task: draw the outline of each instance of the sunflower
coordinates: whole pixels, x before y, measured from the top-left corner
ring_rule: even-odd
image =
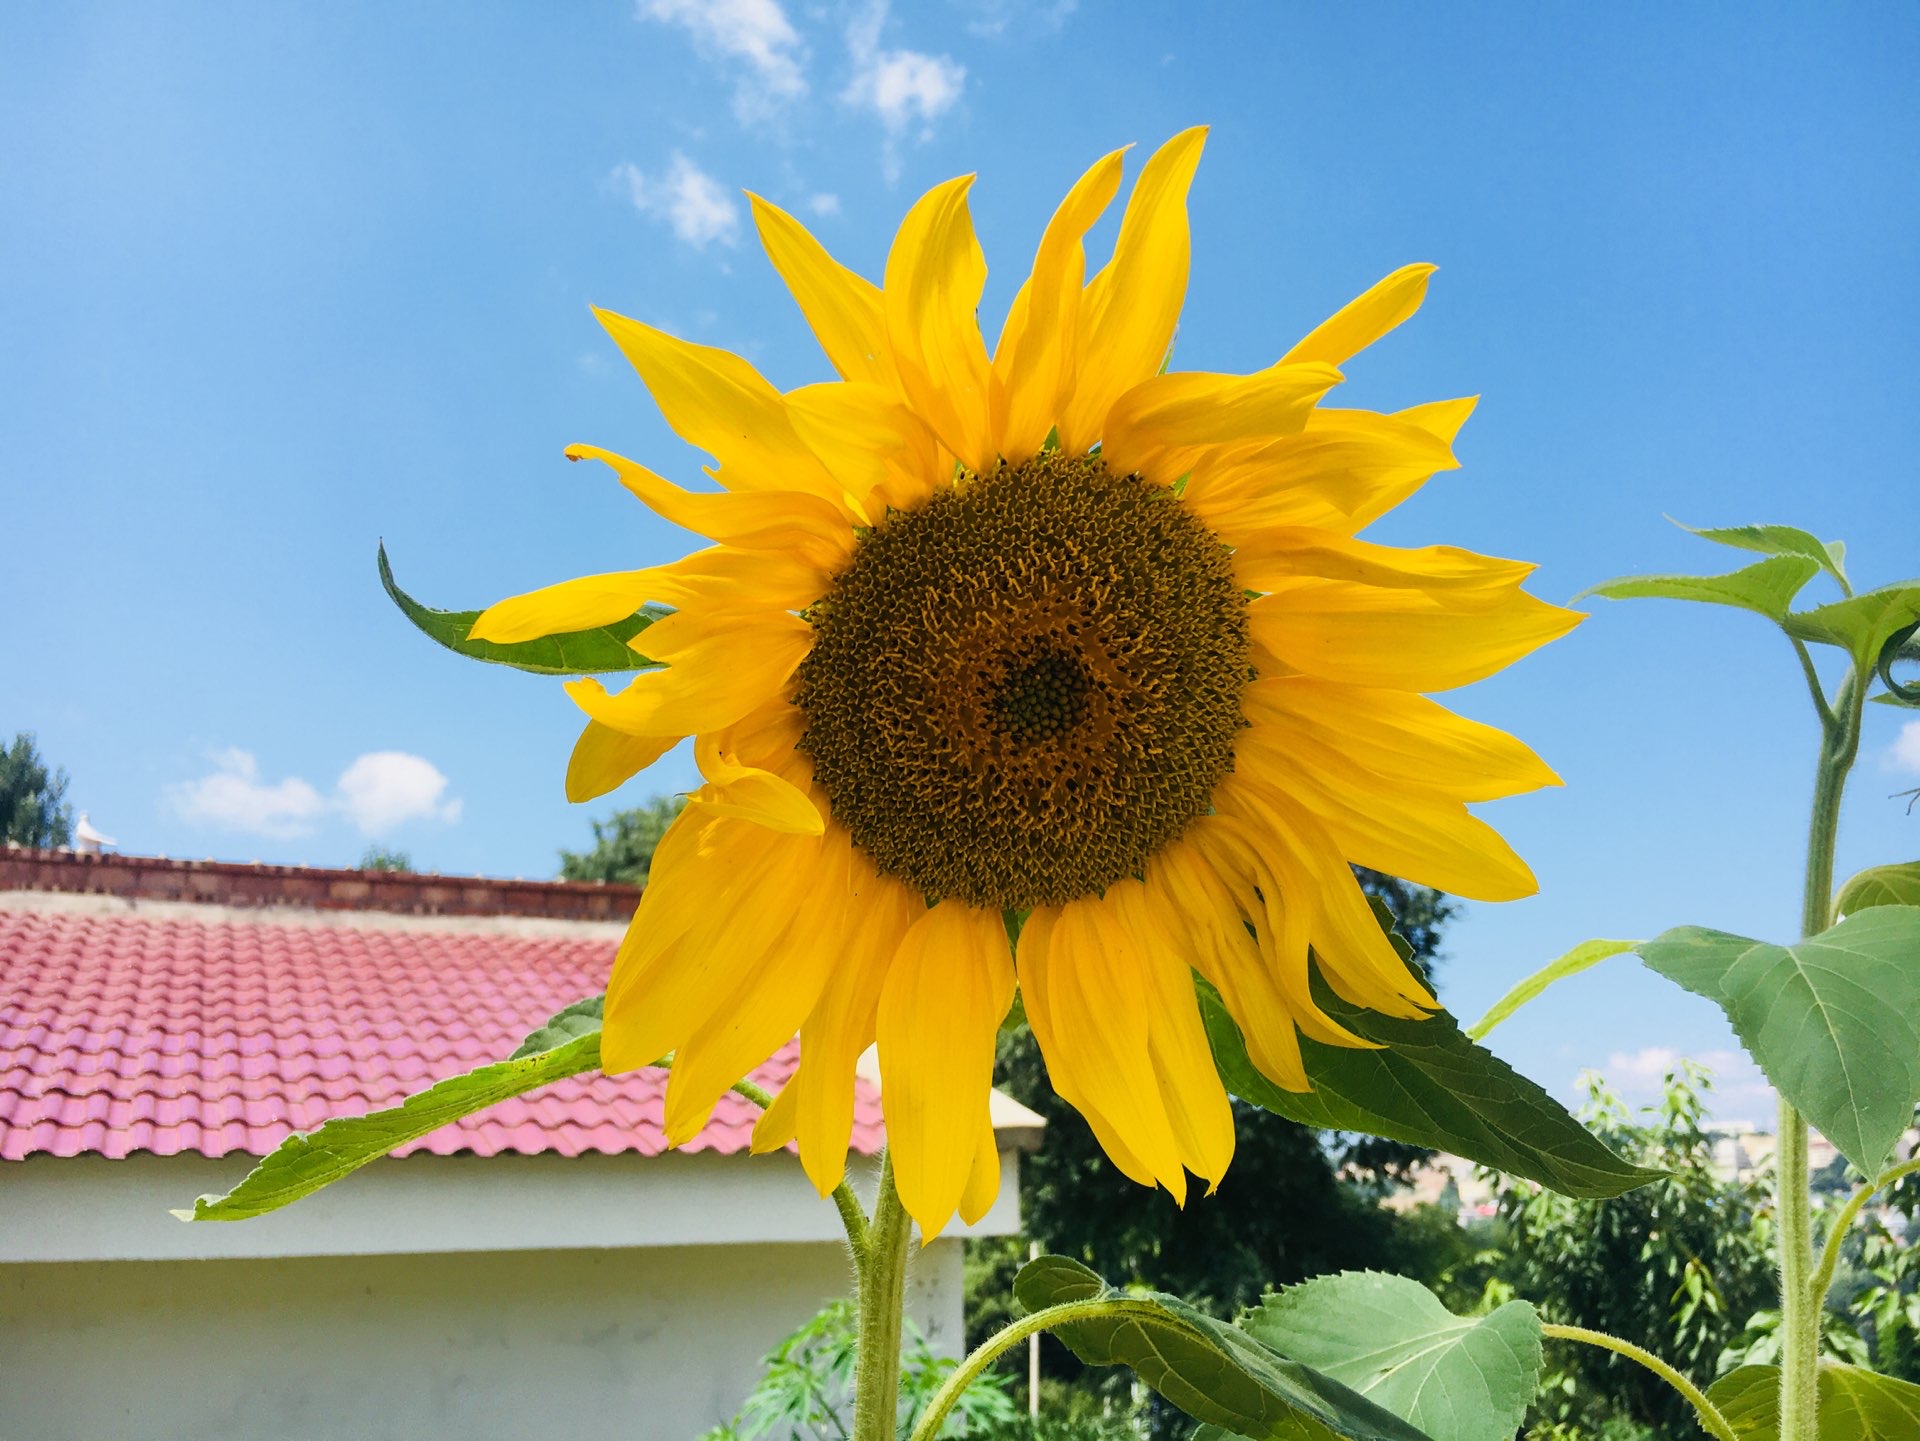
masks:
[[[800,1066],[756,1127],[756,1150],[793,1144],[823,1195],[844,1172],[858,1057],[876,1043],[897,1192],[925,1235],[984,1213],[999,1185],[988,1103],[997,1033],[1018,989],[1054,1086],[1087,1120],[1119,1169],[1184,1201],[1189,1173],[1217,1185],[1233,1154],[1233,1121],[1196,1006],[1194,971],[1218,988],[1260,1070],[1280,1087],[1308,1088],[1299,1040],[1365,1045],[1315,1004],[1309,962],[1344,1001],[1397,1017],[1423,1017],[1437,1004],[1384,938],[1352,873],[1358,863],[1474,899],[1516,899],[1536,889],[1530,870],[1465,804],[1557,783],[1523,744],[1424,697],[1492,675],[1579,619],[1520,590],[1532,567],[1448,547],[1391,548],[1354,535],[1445,468],[1470,398],[1384,414],[1322,405],[1346,360],[1413,314],[1433,267],[1404,267],[1347,305],[1269,367],[1246,376],[1165,369],[1190,269],[1186,197],[1206,135],[1194,128],[1169,140],[1141,169],[1107,266],[1087,280],[1083,237],[1120,189],[1123,150],[1088,169],[1053,215],[991,355],[975,319],[986,271],[966,204],[972,176],[938,185],[907,212],[877,286],[838,264],[790,214],[750,196],[760,238],[840,379],[781,394],[742,358],[596,311],[679,437],[714,457],[718,491],[684,490],[625,457],[580,445],[655,513],[715,543],[667,565],[570,581],[493,605],[473,636],[508,643],[611,623],[651,601],[672,608],[634,641],[662,665],[612,694],[590,678],[566,686],[588,720],[566,772],[571,800],[603,795],[689,736],[704,781],[662,841],[607,990],[602,1056],[611,1073],[674,1057],[664,1119],[669,1144],[693,1137],[730,1084],[798,1033]]]

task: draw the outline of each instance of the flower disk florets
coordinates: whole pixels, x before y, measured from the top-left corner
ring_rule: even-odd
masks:
[[[933,897],[1010,910],[1064,903],[1139,873],[1147,858],[1207,811],[1214,787],[1230,767],[1250,663],[1245,600],[1224,547],[1167,489],[1134,475],[1112,476],[1096,458],[1045,453],[1020,465],[962,477],[916,512],[892,514],[865,536],[825,597],[808,613],[816,631],[795,698],[807,721],[802,746],[839,822],[881,870]]]

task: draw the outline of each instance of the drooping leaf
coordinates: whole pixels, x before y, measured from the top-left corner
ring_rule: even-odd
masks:
[[[378,554],[378,568],[383,587],[399,609],[419,630],[441,645],[461,655],[540,674],[572,676],[644,670],[659,666],[627,643],[655,621],[670,613],[667,608],[651,605],[612,625],[520,642],[502,643],[469,639],[469,632],[481,612],[432,609],[413,599],[397,585],[382,542]]]
[[[1341,1025],[1384,1048],[1377,1050],[1337,1047],[1302,1038],[1301,1046],[1312,1091],[1297,1094],[1274,1085],[1253,1066],[1241,1035],[1218,994],[1202,980],[1197,987],[1217,1069],[1229,1091],[1254,1104],[1312,1127],[1365,1133],[1446,1151],[1573,1196],[1610,1197],[1656,1179],[1660,1173],[1634,1165],[1615,1155],[1544,1090],[1468,1039],[1452,1016],[1444,1011],[1420,1021],[1385,1017],[1342,1002],[1315,977],[1315,1000]]]
[[[1916,1441],[1920,1436],[1920,1387],[1854,1366],[1822,1360],[1816,1385],[1818,1441]],[[1742,1441],[1779,1441],[1779,1368],[1771,1366],[1742,1366],[1715,1381],[1706,1394]]]
[[[1107,1303],[1098,1314],[1054,1328],[1057,1336],[1087,1365],[1128,1365],[1146,1385],[1194,1418],[1256,1441],[1432,1441],[1421,1430],[1332,1379],[1274,1352],[1244,1332],[1204,1314],[1175,1297],[1155,1292],[1116,1292],[1089,1269],[1061,1256],[1044,1256],[1029,1263],[1015,1279],[1015,1296],[1030,1312],[1070,1301]]]
[[[1795,527],[1779,525],[1751,525],[1728,527],[1697,528],[1674,522],[1693,535],[1721,544],[1772,556],[1791,555],[1813,560],[1835,580],[1848,595],[1852,593],[1851,585],[1844,572],[1845,544],[1840,541],[1822,542],[1813,534]]]
[[[1542,1363],[1542,1330],[1536,1310],[1526,1301],[1511,1301],[1480,1317],[1456,1317],[1426,1286],[1402,1277],[1371,1272],[1344,1272],[1289,1287],[1242,1314],[1236,1324],[1265,1345],[1344,1384],[1425,1431],[1435,1441],[1511,1441],[1537,1391]]]
[[[1920,861],[1871,867],[1856,874],[1841,887],[1835,902],[1835,908],[1842,916],[1849,916],[1870,908],[1884,906],[1920,907]]]
[[[1862,1172],[1877,1175],[1920,1100],[1920,907],[1884,906],[1860,910],[1829,930],[1791,946],[1780,946],[1703,928],[1679,927],[1635,948],[1647,966],[1684,987],[1721,1005],[1746,1049],[1774,1086]]]
[[[1862,673],[1877,666],[1883,646],[1896,634],[1920,620],[1920,581],[1909,581],[1870,591],[1810,610],[1786,616],[1782,624],[1789,634],[1802,640],[1836,646],[1849,653]]]
[[[1822,567],[1818,561],[1795,555],[1780,555],[1727,574],[1708,576],[1678,575],[1650,575],[1621,577],[1589,588],[1573,599],[1595,596],[1611,599],[1662,598],[1727,605],[1752,610],[1778,622],[1784,618],[1794,597]]]
[[[390,1108],[360,1116],[330,1119],[310,1133],[292,1135],[261,1161],[230,1192],[197,1198],[190,1210],[174,1211],[183,1221],[238,1221],[273,1211],[328,1185],[407,1142],[497,1102],[600,1066],[599,997],[565,1008],[527,1039],[509,1060],[482,1067],[442,1081]],[[555,1043],[544,1050],[528,1051],[545,1036]],[[586,1006],[595,1007],[591,1029],[584,1028]]]
[[[1631,941],[1596,939],[1581,943],[1521,981],[1495,1003],[1480,1020],[1465,1032],[1470,1039],[1478,1042],[1523,1006],[1536,998],[1555,982],[1588,969],[1602,960],[1632,950],[1636,943]]]

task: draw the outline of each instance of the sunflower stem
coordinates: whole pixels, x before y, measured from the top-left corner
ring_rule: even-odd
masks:
[[[1778,1215],[1781,1318],[1781,1441],[1816,1441],[1819,1321],[1824,1302],[1824,1286],[1816,1288],[1812,1240],[1808,1124],[1784,1095],[1779,1098],[1776,1164],[1776,1210]],[[1857,753],[1866,686],[1857,667],[1846,675],[1832,706],[1819,705],[1822,737],[1809,829],[1801,930],[1804,939],[1831,926],[1834,862],[1839,818],[1846,780]]]
[[[890,1156],[884,1156],[878,1191],[862,1244],[855,1246],[858,1280],[858,1336],[852,1441],[896,1441],[898,1421],[898,1394],[905,1277],[910,1224],[896,1190]]]

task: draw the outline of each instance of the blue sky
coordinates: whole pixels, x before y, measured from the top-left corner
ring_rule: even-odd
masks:
[[[1388,408],[1469,392],[1486,397],[1458,447],[1464,462],[1372,533],[1391,543],[1448,542],[1541,562],[1535,590],[1558,601],[1613,573],[1736,564],[1668,525],[1784,521],[1847,539],[1855,578],[1884,583],[1915,571],[1920,183],[1920,13],[1907,6],[1163,6],[946,0],[913,7],[862,0],[617,0],[568,6],[84,5],[0,8],[0,480],[1,731],[33,729],[95,822],[134,852],[341,864],[377,838],[439,871],[542,876],[610,805],[689,784],[682,757],[583,814],[559,790],[577,715],[555,683],[460,661],[413,635],[376,586],[373,548],[384,536],[402,584],[436,605],[471,606],[551,580],[667,559],[689,543],[561,449],[592,441],[691,479],[700,460],[674,439],[587,312],[591,302],[745,353],[782,387],[825,378],[825,363],[755,247],[738,191],[749,187],[804,215],[845,262],[877,275],[898,216],[926,185],[974,170],[991,334],[1063,189],[1102,151],[1205,121],[1215,127],[1193,196],[1194,270],[1177,363],[1225,371],[1265,365],[1329,310],[1405,261],[1441,266],[1423,314],[1349,366],[1344,402]],[[1452,702],[1527,738],[1564,774],[1566,789],[1486,808],[1540,873],[1536,900],[1473,908],[1453,932],[1445,992],[1464,1016],[1573,941],[1695,922],[1781,939],[1793,932],[1813,732],[1791,654],[1757,617],[1647,602],[1606,606],[1572,636]],[[1581,1066],[1604,1066],[1640,1094],[1670,1052],[1723,1060],[1726,1115],[1766,1113],[1714,1009],[1616,960],[1555,992],[1506,1027],[1498,1049],[1563,1095]],[[1886,795],[1920,782],[1920,730],[1875,707],[1841,843],[1843,869],[1920,853],[1920,820]]]

